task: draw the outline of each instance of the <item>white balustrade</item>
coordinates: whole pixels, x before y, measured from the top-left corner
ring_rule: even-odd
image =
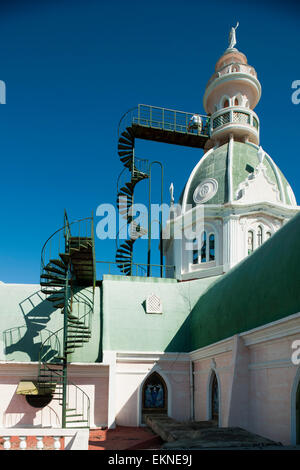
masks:
[[[39,428],[19,428],[21,429],[13,428],[7,428],[1,429],[0,427],[0,437],[4,440],[3,447],[6,450],[10,450],[12,446],[11,443],[11,437],[19,437],[19,450],[25,450],[28,448],[27,443],[27,436],[35,436],[37,441],[36,449],[41,450],[45,449],[43,440],[45,436],[53,438],[53,446],[54,450],[61,450],[61,438],[64,438],[64,450],[88,450],[89,433],[89,429],[83,429]]]
[[[3,446],[5,450],[7,450],[11,449],[11,443],[10,441],[11,437],[9,436],[3,436],[4,444]]]
[[[36,436],[37,442],[37,449],[39,450],[43,450],[44,446],[43,440],[43,436]]]
[[[59,450],[61,448],[60,437],[61,436],[53,436],[54,442],[54,448],[55,450]]]
[[[26,450],[27,446],[27,437],[25,436],[19,436],[20,442],[19,446],[21,450]]]

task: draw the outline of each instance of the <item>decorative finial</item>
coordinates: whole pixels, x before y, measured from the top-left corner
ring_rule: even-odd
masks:
[[[233,49],[237,42],[236,39],[236,29],[238,28],[239,24],[239,22],[237,22],[236,27],[232,27],[230,32],[229,35],[229,45],[228,49]]]
[[[261,146],[260,146],[258,150],[257,155],[259,160],[259,164],[262,165],[265,154],[265,153]]]

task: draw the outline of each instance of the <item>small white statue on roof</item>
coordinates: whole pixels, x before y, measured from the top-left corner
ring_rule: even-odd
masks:
[[[174,203],[174,185],[172,181],[171,184],[169,188],[170,193],[171,205],[175,204]]]
[[[239,22],[237,22],[236,27],[232,27],[231,30],[229,34],[229,49],[233,49],[237,42],[236,39],[236,29],[238,28],[239,24]]]

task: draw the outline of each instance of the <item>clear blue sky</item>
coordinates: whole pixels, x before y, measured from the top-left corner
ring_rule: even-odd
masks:
[[[122,168],[117,153],[117,129],[120,116],[130,108],[142,103],[193,112],[203,113],[202,100],[205,86],[214,69],[214,65],[227,46],[230,27],[240,22],[237,32],[238,48],[247,55],[249,63],[255,67],[262,85],[262,98],[256,109],[261,121],[261,144],[283,171],[293,188],[298,201],[300,201],[300,174],[299,135],[300,107],[291,103],[291,82],[300,78],[299,7],[296,2],[252,1],[182,1],[176,0],[126,1],[74,0],[30,1],[2,0],[0,4],[0,79],[5,81],[7,88],[7,105],[0,105],[1,135],[1,183],[0,280],[4,282],[38,283],[41,248],[45,240],[62,225],[63,209],[67,208],[71,220],[88,216],[102,203],[116,202],[116,179]],[[165,167],[165,199],[169,200],[169,184],[173,180],[177,199],[189,174],[203,152],[198,150],[140,141],[137,146],[138,157],[161,160]],[[96,241],[96,259],[114,260],[114,242]],[[142,254],[136,261],[146,262],[146,255]]]

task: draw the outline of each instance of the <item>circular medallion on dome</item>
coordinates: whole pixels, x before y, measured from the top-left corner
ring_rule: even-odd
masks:
[[[212,178],[208,178],[200,183],[196,188],[193,195],[193,199],[196,204],[198,204],[206,202],[212,198],[217,192],[218,188],[218,181]]]

